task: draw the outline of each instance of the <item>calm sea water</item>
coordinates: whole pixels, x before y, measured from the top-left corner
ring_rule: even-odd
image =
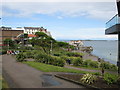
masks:
[[[108,61],[114,64],[118,63],[117,62],[118,48],[118,41],[83,41],[85,47],[86,46],[92,46],[93,47],[93,51],[92,54],[98,56],[106,61]]]

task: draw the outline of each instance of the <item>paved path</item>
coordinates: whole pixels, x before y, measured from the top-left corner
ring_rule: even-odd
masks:
[[[64,67],[73,69],[85,71],[94,72],[100,72],[100,70],[96,70],[86,69],[74,67],[66,65],[65,67],[64,65]]]
[[[43,74],[44,74],[44,73],[29,66],[28,66],[25,64],[20,63],[15,61],[15,60],[12,56],[8,55],[3,55],[3,75],[6,80],[12,89],[13,88],[84,88],[83,86],[77,85],[73,83],[66,81],[55,77],[53,78],[61,83],[62,84],[58,86],[44,87],[42,86],[43,80],[40,76]]]
[[[85,71],[94,72],[100,72],[101,74],[101,70],[95,70],[89,69],[79,68],[67,65],[64,66],[64,67],[73,69]],[[105,72],[116,74],[117,74],[117,71],[111,71],[105,70]]]

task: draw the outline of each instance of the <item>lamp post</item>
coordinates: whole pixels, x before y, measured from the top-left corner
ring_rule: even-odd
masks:
[[[52,53],[52,45],[53,47],[52,43],[52,39],[51,41],[50,41],[51,43],[50,47],[51,45],[50,50],[51,55]]]

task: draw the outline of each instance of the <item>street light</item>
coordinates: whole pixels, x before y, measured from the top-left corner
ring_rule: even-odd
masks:
[[[52,55],[52,39],[51,42],[50,40],[51,44],[50,52]]]

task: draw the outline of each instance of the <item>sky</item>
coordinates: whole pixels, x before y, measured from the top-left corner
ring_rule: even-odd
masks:
[[[115,0],[103,0],[105,1],[99,0],[60,0],[62,1],[56,0],[43,0],[45,1],[38,0],[34,1],[36,0],[4,0],[0,5],[0,14],[2,18],[2,25],[0,26],[9,26],[14,28],[17,27],[22,27],[26,26],[31,27],[41,27],[41,26],[45,28],[49,31],[50,31],[53,37],[54,38],[58,40],[79,40],[77,39],[84,40],[88,40],[86,39],[95,40],[117,40],[117,35],[105,35],[106,23],[109,20],[117,13],[117,9]]]

